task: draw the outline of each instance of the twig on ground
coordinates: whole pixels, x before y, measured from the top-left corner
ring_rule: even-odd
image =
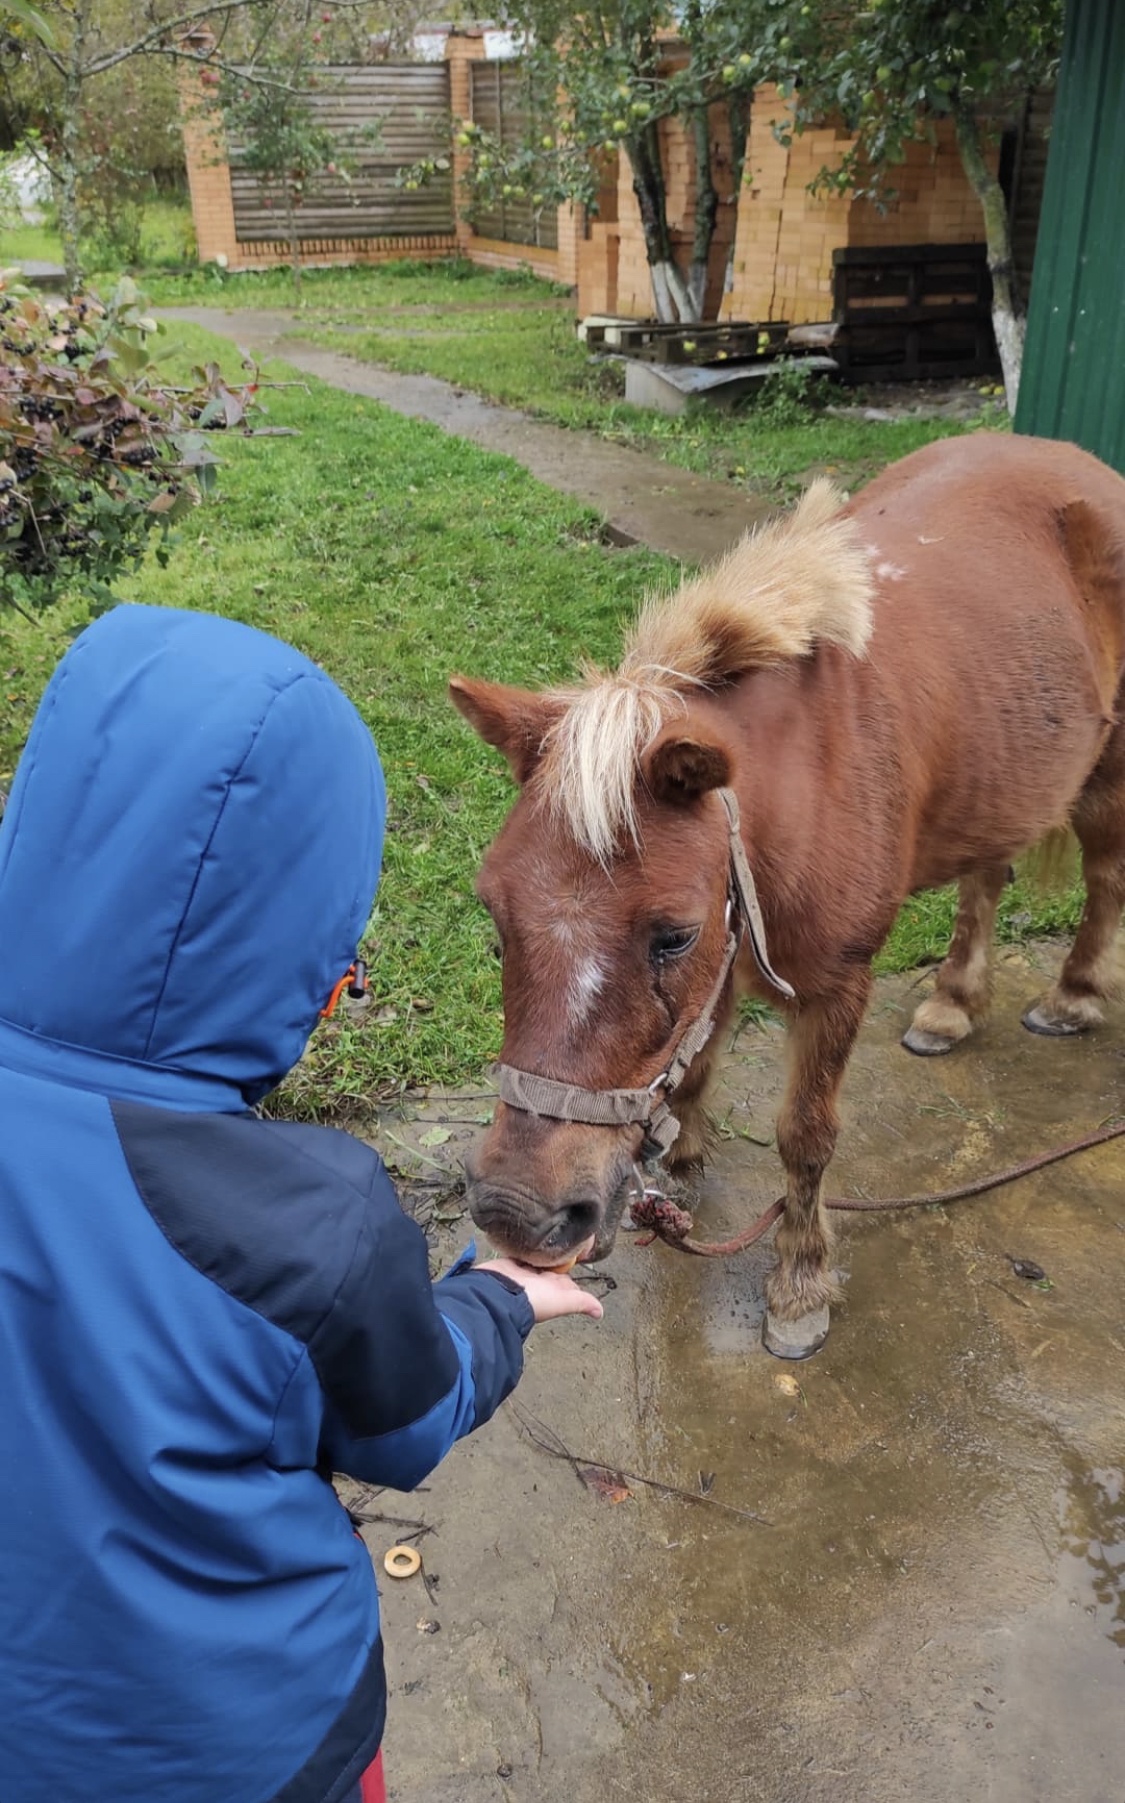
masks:
[[[350,1508],[348,1512],[352,1520],[367,1525],[383,1524],[406,1530],[401,1537],[404,1542],[416,1540],[438,1532],[433,1526],[414,1519],[396,1517],[380,1511],[367,1511]]]
[[[422,1559],[419,1570],[429,1600],[432,1607],[438,1607],[437,1592],[439,1580],[436,1576],[433,1577],[427,1572],[424,1559]]]
[[[622,1469],[604,1462],[572,1453],[553,1429],[523,1409],[514,1400],[509,1400],[508,1406],[528,1439],[540,1450],[569,1464],[583,1487],[587,1489],[591,1486],[583,1475],[583,1467],[647,1487],[681,1501],[707,1506],[762,1525],[773,1525],[757,1512],[728,1504],[710,1495],[683,1489],[666,1481]]]
[[[996,1280],[990,1278],[986,1280],[990,1286],[997,1289],[1012,1301],[1025,1308],[1032,1306],[1023,1298]]]

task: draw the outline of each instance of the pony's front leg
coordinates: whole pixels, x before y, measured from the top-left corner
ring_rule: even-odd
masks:
[[[821,1348],[829,1328],[829,1305],[839,1294],[829,1263],[832,1236],[821,1200],[822,1177],[835,1149],[839,1123],[837,1100],[843,1075],[864,1015],[872,981],[870,971],[853,972],[831,997],[804,1004],[793,1018],[789,1033],[790,1072],[786,1095],[778,1122],[778,1148],[787,1176],[786,1206],[776,1240],[779,1261],[767,1284],[767,1312],[762,1336],[767,1349],[784,1358],[805,1358]]]

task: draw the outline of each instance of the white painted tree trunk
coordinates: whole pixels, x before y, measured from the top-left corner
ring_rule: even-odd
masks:
[[[689,271],[687,283],[688,294],[692,310],[692,321],[699,321],[703,318],[708,272],[707,263],[693,262]]]
[[[668,258],[649,264],[657,318],[663,323],[697,323],[701,317],[700,307],[694,301],[687,282],[675,262]]]
[[[1017,403],[1026,332],[1025,316],[1014,314],[1008,306],[1001,306],[994,297],[992,320],[1001,362],[1007,404],[1010,415],[1014,418]]]
[[[988,259],[993,288],[992,317],[1009,413],[1014,417],[1019,389],[1026,325],[1016,292],[1012,243],[1006,202],[998,180],[986,163],[981,144],[978,122],[969,104],[960,101],[954,108],[954,121],[963,166],[980,202],[984,218]]]

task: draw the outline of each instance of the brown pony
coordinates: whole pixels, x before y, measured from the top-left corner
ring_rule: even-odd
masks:
[[[767,1345],[799,1357],[821,1344],[834,1291],[820,1184],[838,1138],[837,1094],[872,989],[871,965],[908,894],[958,880],[961,900],[951,948],[903,1043],[915,1053],[947,1053],[987,1010],[993,917],[1012,861],[1049,831],[1069,823],[1081,844],[1087,902],[1058,984],[1024,1018],[1033,1031],[1069,1035],[1093,1026],[1112,983],[1112,944],[1125,898],[1125,728],[1118,723],[1125,659],[1125,480],[1070,444],[980,434],[935,444],[891,467],[846,506],[826,482],[816,482],[792,514],[747,538],[718,565],[642,611],[617,672],[587,671],[581,686],[541,694],[457,677],[451,696],[478,733],[505,754],[521,793],[484,863],[477,889],[501,937],[505,1015],[501,1096],[493,1124],[466,1164],[474,1219],[502,1251],[542,1264],[607,1253],[636,1180],[636,1161],[672,1138],[672,1166],[697,1165],[707,1146],[704,1100],[717,1034],[740,986],[784,1007],[791,1071],[777,1132],[788,1188],[768,1292]],[[731,791],[762,911],[755,936],[738,905],[730,934]]]

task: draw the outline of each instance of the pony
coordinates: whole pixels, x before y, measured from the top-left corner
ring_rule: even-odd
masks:
[[[935,443],[890,466],[850,501],[818,479],[791,513],[750,534],[711,568],[642,606],[616,671],[587,667],[574,685],[537,692],[455,676],[451,699],[479,734],[505,756],[519,793],[481,868],[476,890],[495,923],[502,960],[504,1029],[495,1119],[465,1162],[470,1213],[500,1251],[542,1266],[607,1255],[645,1158],[665,1155],[673,1171],[697,1169],[708,1148],[706,1096],[718,1040],[740,990],[776,1004],[787,1022],[788,1081],[776,1134],[787,1186],[767,1293],[765,1344],[785,1356],[805,1356],[822,1344],[837,1291],[821,1182],[837,1142],[839,1089],[872,989],[872,964],[907,896],[956,881],[960,900],[950,948],[902,1043],[920,1056],[949,1053],[987,1013],[994,914],[1014,860],[1062,827],[1080,844],[1086,903],[1058,981],[1023,1017],[1035,1033],[1076,1034],[1095,1026],[1114,983],[1113,943],[1125,898],[1125,479],[1071,444],[981,433]]]

